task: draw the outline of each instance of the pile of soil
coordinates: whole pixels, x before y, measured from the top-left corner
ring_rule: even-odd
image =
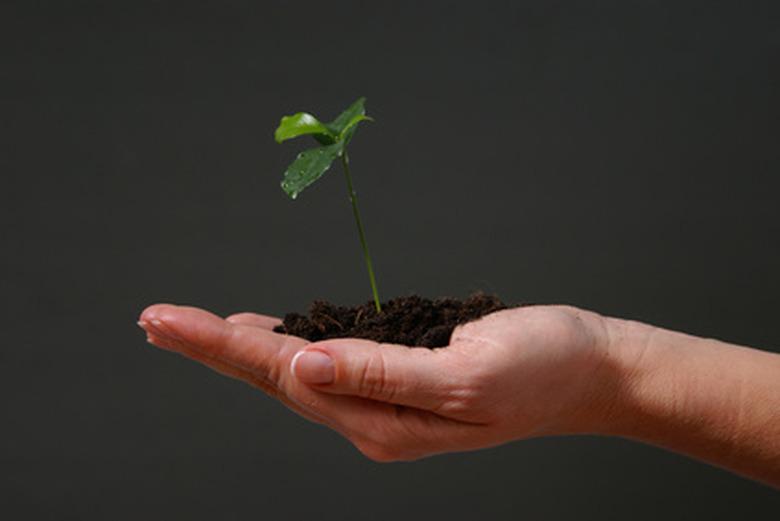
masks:
[[[374,341],[432,348],[448,346],[452,331],[456,326],[508,307],[495,296],[477,293],[463,300],[451,298],[428,299],[415,295],[392,299],[382,304],[382,313],[377,313],[373,300],[354,308],[339,306],[326,301],[315,301],[311,304],[308,316],[292,313],[286,314],[282,325],[276,327],[274,331],[304,338],[310,341],[344,337],[369,339]]]

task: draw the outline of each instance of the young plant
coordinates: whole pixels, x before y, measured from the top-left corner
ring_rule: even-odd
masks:
[[[283,190],[294,200],[307,187],[319,179],[329,168],[335,159],[340,159],[343,167],[349,196],[368,273],[376,310],[382,312],[374,273],[350,172],[347,148],[360,122],[374,120],[365,114],[365,98],[361,97],[331,122],[323,123],[309,113],[301,112],[288,116],[284,116],[275,132],[275,139],[278,143],[304,135],[310,135],[321,145],[301,152],[285,171],[281,185]]]

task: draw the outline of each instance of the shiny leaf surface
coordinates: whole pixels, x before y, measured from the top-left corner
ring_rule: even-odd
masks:
[[[327,145],[336,141],[336,135],[326,126],[309,113],[300,112],[293,115],[282,117],[279,125],[275,132],[275,140],[279,143],[303,135],[312,135],[316,138],[322,138]]]
[[[281,185],[285,192],[294,199],[307,187],[321,177],[328,169],[333,161],[340,156],[351,139],[359,123],[372,118],[365,115],[365,98],[361,97],[351,105],[335,119],[326,125],[309,113],[301,112],[288,116],[284,116],[275,132],[275,138],[278,143],[303,135],[311,135],[323,146],[302,151],[285,172]]]
[[[350,141],[355,131],[358,124],[363,121],[373,121],[373,118],[370,117],[363,114],[359,114],[354,117],[347,124],[344,128],[339,135],[339,140],[344,141],[346,144]]]
[[[333,144],[310,149],[304,151],[300,153],[292,164],[286,169],[281,185],[284,191],[293,199],[297,198],[300,192],[320,178],[330,167],[333,161],[341,155],[343,151],[344,143],[340,141]]]
[[[338,140],[342,140],[346,142],[350,141],[356,129],[356,125],[362,120],[369,119],[365,114],[365,97],[360,97],[334,120],[326,125],[332,132],[338,136]]]

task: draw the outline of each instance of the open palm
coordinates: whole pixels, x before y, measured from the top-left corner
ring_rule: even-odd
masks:
[[[594,383],[608,370],[608,339],[600,315],[565,306],[536,306],[500,311],[455,329],[447,348],[432,349],[384,344],[358,339],[335,339],[315,343],[271,331],[280,321],[276,318],[244,312],[224,319],[198,308],[159,304],[145,309],[139,322],[154,345],[183,354],[229,376],[244,380],[273,396],[304,417],[337,430],[367,456],[378,461],[414,459],[435,453],[475,449],[526,437],[592,430],[595,420],[582,412],[600,410],[591,404],[608,400]]]

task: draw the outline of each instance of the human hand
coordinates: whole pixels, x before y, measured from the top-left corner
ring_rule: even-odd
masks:
[[[414,459],[437,453],[475,449],[536,436],[597,431],[609,409],[610,391],[609,335],[605,321],[600,315],[565,306],[532,306],[501,311],[456,328],[447,347],[434,350],[376,343],[358,339],[334,339],[315,343],[271,331],[279,319],[242,312],[225,320],[200,309],[161,304],[145,309],[139,322],[154,345],[183,354],[224,374],[243,380],[272,395],[303,416],[337,430],[370,458],[379,461]]]

